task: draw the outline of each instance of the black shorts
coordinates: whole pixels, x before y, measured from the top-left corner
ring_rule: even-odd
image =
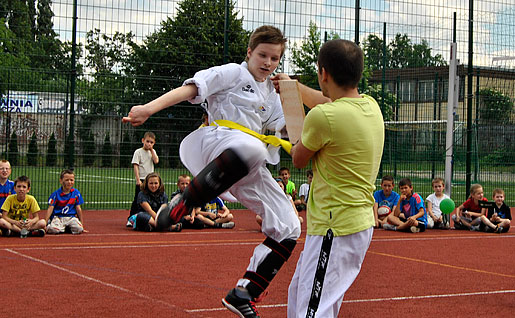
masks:
[[[426,230],[426,226],[425,223],[419,220],[417,220],[418,224],[416,227],[420,229],[420,232],[424,232]],[[407,222],[407,219],[403,217],[398,218],[404,223]],[[407,230],[408,231],[410,231],[409,227]]]

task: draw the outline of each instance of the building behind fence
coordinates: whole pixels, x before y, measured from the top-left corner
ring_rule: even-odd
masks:
[[[409,177],[414,181],[415,190],[425,196],[431,193],[431,178],[443,177],[444,167],[450,43],[455,39],[458,45],[459,96],[455,119],[452,197],[459,203],[465,200],[471,183],[482,183],[489,199],[494,188],[504,188],[508,205],[515,205],[515,6],[509,1],[458,1],[451,5],[436,0],[420,1],[345,1],[322,4],[317,1],[259,1],[197,0],[126,2],[103,2],[62,0],[31,9],[28,1],[11,1],[12,7],[0,6],[0,62],[0,153],[13,164],[13,178],[26,173],[33,181],[32,192],[40,202],[45,202],[52,191],[59,186],[58,171],[72,166],[77,172],[77,186],[84,195],[87,209],[128,209],[133,191],[133,177],[130,163],[133,151],[140,146],[143,133],[151,129],[157,136],[156,148],[161,161],[156,170],[163,175],[169,193],[174,192],[177,176],[187,172],[177,156],[181,139],[201,124],[202,105],[181,104],[159,113],[141,127],[133,127],[120,121],[133,105],[142,104],[177,86],[200,69],[228,62],[242,62],[249,33],[260,24],[272,24],[283,30],[290,42],[280,69],[304,82],[315,68],[316,53],[306,51],[305,57],[310,63],[302,68],[292,53],[306,43],[317,44],[335,36],[358,42],[366,53],[367,72],[360,89],[378,99],[385,117],[386,141],[380,176],[390,174],[396,178]],[[293,168],[290,157],[283,152],[281,166],[290,167],[297,186],[305,181],[305,171]],[[275,174],[279,167],[269,167]]]

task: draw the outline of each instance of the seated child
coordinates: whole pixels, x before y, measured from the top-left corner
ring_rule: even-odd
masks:
[[[383,228],[388,230],[409,231],[413,233],[424,232],[427,225],[427,220],[426,211],[422,197],[417,193],[413,193],[413,187],[410,179],[404,178],[399,181],[400,197],[399,201],[396,206],[393,214],[390,214],[387,219],[388,223],[383,224]]]
[[[0,162],[0,208],[3,204],[8,196],[16,193],[14,189],[14,182],[8,179],[11,173],[11,166],[9,161],[2,159]],[[0,218],[1,218],[2,214],[0,209]]]
[[[72,170],[66,169],[61,172],[59,180],[61,185],[61,187],[50,195],[48,204],[49,204],[45,218],[47,226],[47,233],[54,234],[65,233],[66,230],[74,234],[80,234],[84,231],[83,224],[83,216],[81,206],[84,202],[83,198],[79,190],[73,187],[74,186],[75,176]]]
[[[381,190],[374,192],[374,196],[375,202],[373,207],[375,219],[375,228],[382,228],[383,224],[387,223],[387,217],[394,211],[396,207],[400,197],[397,192],[393,191],[394,185],[394,179],[391,175],[386,175],[382,177],[381,184]]]
[[[286,191],[286,183],[281,177],[275,179],[275,180],[280,187],[282,189],[289,199],[299,220],[302,225],[303,222],[303,218],[300,216],[299,215],[292,198]],[[261,226],[263,221],[261,216],[256,214],[256,222]]]
[[[295,184],[290,180],[289,180],[291,176],[289,168],[285,167],[281,167],[279,171],[279,175],[281,179],[282,178],[286,185],[286,193],[290,195],[291,196],[293,200],[295,200],[297,195],[296,190]]]
[[[304,211],[306,210],[310,187],[313,177],[313,171],[310,169],[306,171],[307,181],[307,183],[302,184],[299,189],[298,195],[298,199],[294,201],[297,211]]]
[[[229,229],[234,227],[233,216],[220,198],[216,196],[216,198],[207,203],[204,208],[197,211],[195,217],[199,219],[206,227],[223,228],[227,228]]]
[[[15,235],[23,237],[28,236],[36,236],[43,237],[45,234],[45,229],[46,223],[44,219],[40,219],[38,214],[40,208],[35,198],[29,194],[31,182],[27,176],[20,176],[14,181],[14,185],[16,193],[7,197],[1,208],[2,212],[2,217],[0,220],[0,227],[3,236],[8,236]]]
[[[482,222],[486,227],[486,231],[493,231],[497,233],[508,232],[510,228],[511,224],[511,216],[510,207],[504,202],[505,198],[505,194],[503,190],[498,188],[493,191],[493,196],[494,202],[493,206],[488,208],[487,216],[483,215],[480,217]]]
[[[164,185],[159,174],[152,172],[146,176],[141,186],[141,190],[138,195],[137,201],[139,208],[137,213],[129,218],[129,222],[133,222],[133,230],[149,232],[155,230],[155,221],[158,210],[163,206],[168,205],[168,197],[165,192]],[[167,231],[178,232],[182,230],[182,225],[180,223],[171,225]]]
[[[481,220],[481,216],[486,214],[486,208],[481,208],[478,201],[488,201],[483,195],[483,187],[479,184],[473,184],[470,189],[470,195],[468,199],[461,205],[456,209],[456,213],[451,217],[454,222],[454,229],[460,229],[476,231],[480,231]]]
[[[449,229],[449,226],[445,223],[443,219],[443,215],[440,209],[440,202],[445,199],[450,197],[443,193],[445,188],[444,184],[444,180],[441,178],[436,178],[432,180],[432,187],[435,192],[431,194],[426,198],[427,204],[427,215],[428,213],[427,222],[427,228],[432,229],[432,228],[445,229]]]

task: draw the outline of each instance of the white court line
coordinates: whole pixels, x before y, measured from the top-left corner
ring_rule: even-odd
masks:
[[[9,249],[3,249],[18,256],[26,258],[33,261],[38,262],[61,271],[74,275],[86,280],[121,291],[146,300],[159,303],[166,306],[170,308],[184,310],[176,306],[168,303],[145,295],[122,287],[93,278],[59,266],[53,264],[40,259],[35,258]]]
[[[343,303],[356,303],[375,302],[390,301],[413,300],[422,299],[441,298],[471,296],[487,295],[502,294],[515,293],[515,290],[497,290],[499,291],[477,292],[464,293],[448,294],[430,295],[412,296],[398,297],[382,298],[364,299],[348,300],[344,300]],[[202,312],[208,312],[226,310],[225,308],[207,308],[203,309],[195,309],[185,310],[189,313]],[[268,305],[256,306],[262,308],[272,308],[287,307],[287,304],[274,304],[272,305]]]
[[[158,244],[136,245],[113,245],[91,246],[74,246],[52,247],[21,247],[11,248],[8,250],[21,250],[19,251],[28,250],[67,250],[108,249],[140,248],[146,248],[144,249],[159,247],[196,247],[227,246],[228,242],[224,242],[220,243],[210,243],[207,246],[206,243],[182,243]],[[238,243],[231,243],[232,246],[239,245],[257,245],[261,242],[242,242]]]

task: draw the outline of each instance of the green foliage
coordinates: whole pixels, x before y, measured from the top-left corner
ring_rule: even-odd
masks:
[[[96,147],[94,137],[92,133],[92,124],[95,119],[95,116],[89,115],[82,115],[79,123],[77,131],[77,135],[81,142],[82,158],[82,162],[84,166],[93,166],[95,161],[96,155]]]
[[[130,60],[132,72],[136,75],[136,90],[142,92],[153,92],[140,97],[145,101],[155,98],[155,93],[159,94],[177,86],[196,72],[203,69],[224,63],[224,46],[225,0],[215,0],[211,1],[199,0],[185,0],[180,2],[177,15],[162,22],[160,28],[146,38],[143,44],[132,43],[133,53]],[[245,57],[249,34],[243,27],[243,19],[238,19],[234,7],[233,1],[228,1],[229,22],[228,36],[228,53],[225,57],[226,62],[241,63]]]
[[[131,160],[133,152],[133,150],[130,136],[128,131],[125,131],[123,135],[121,144],[120,145],[119,166],[122,167],[131,167]]]
[[[295,42],[291,48],[291,60],[293,64],[293,72],[297,75],[300,82],[314,89],[319,89],[316,66],[318,58],[318,53],[322,44],[320,33],[316,24],[311,21],[309,25],[307,38],[301,42],[300,48]],[[329,40],[339,38],[338,34],[332,33],[329,36]]]
[[[87,131],[86,135],[82,135],[82,151],[83,165],[87,167],[89,167],[93,166],[96,158],[96,148],[93,133],[92,135],[91,131]]]
[[[18,163],[18,157],[19,153],[18,146],[17,134],[13,131],[10,137],[8,147],[8,152],[7,156],[9,161],[10,161],[11,165],[16,166]]]
[[[38,159],[39,155],[38,152],[37,139],[36,132],[34,132],[31,137],[28,148],[27,157],[27,164],[33,166],[37,166],[38,164]]]
[[[506,124],[510,122],[512,113],[514,108],[514,103],[512,99],[508,96],[492,88],[484,88],[479,91],[479,95],[480,105],[479,111],[480,119],[486,123],[497,124],[501,125]]]
[[[376,84],[374,85],[370,85],[366,87],[363,93],[367,94],[373,97],[378,103],[381,109],[384,121],[388,121],[393,120],[393,108],[397,103],[397,96],[386,90],[382,93],[381,85]],[[382,98],[384,93],[384,99]]]
[[[101,166],[104,167],[112,167],[113,152],[113,148],[110,141],[110,135],[108,131],[105,136],[104,141],[101,152],[101,158],[102,158],[101,162]]]
[[[47,147],[46,162],[46,166],[47,166],[51,167],[56,166],[57,160],[57,142],[56,140],[55,135],[52,131],[51,137],[50,135]]]
[[[383,68],[383,59],[386,52],[386,69],[423,67],[438,66],[443,66],[447,65],[443,57],[439,53],[433,56],[426,40],[422,40],[421,44],[413,44],[407,35],[398,33],[392,41],[386,46],[386,50],[383,49],[383,40],[376,35],[370,34],[364,42],[364,52],[366,61],[371,70],[379,70]]]
[[[490,149],[488,154],[481,158],[481,163],[493,166],[511,167],[515,166],[515,151],[512,144],[507,145],[499,145],[494,149]]]

